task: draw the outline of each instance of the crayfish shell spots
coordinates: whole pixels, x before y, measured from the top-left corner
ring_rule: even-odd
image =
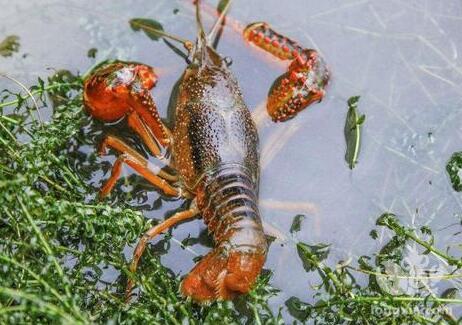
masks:
[[[288,60],[293,59],[293,54],[298,51],[299,45],[295,42],[274,31],[266,22],[255,22],[250,24],[245,28],[243,33],[244,39],[269,53],[282,60]]]
[[[329,79],[329,72],[323,59],[313,50],[305,50],[302,55],[296,57],[289,67],[288,71],[278,78],[273,84],[269,92],[268,97],[267,110],[273,121],[278,122],[285,121],[294,117],[298,113],[314,102],[322,100],[325,92],[324,90],[328,83]]]
[[[130,101],[135,93],[144,90],[148,90],[155,86],[157,81],[157,77],[151,67],[141,64],[130,62],[117,61],[103,66],[97,69],[89,76],[84,80],[84,90],[83,95],[85,108],[90,115],[95,118],[107,122],[111,122],[119,120],[127,114],[131,106]]]

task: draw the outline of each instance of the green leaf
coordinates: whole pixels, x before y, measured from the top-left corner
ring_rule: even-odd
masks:
[[[422,233],[423,234],[427,235],[431,238],[427,241],[430,245],[432,245],[434,244],[434,236],[432,232],[431,228],[425,225],[426,226],[422,226],[420,229]],[[421,254],[423,254],[425,255],[430,253],[430,249],[429,251],[428,249]]]
[[[303,215],[299,214],[294,217],[292,224],[290,228],[290,233],[299,232],[301,229],[301,225],[302,221],[306,218],[305,215]]]
[[[220,0],[219,4],[218,2],[217,10],[219,14],[221,14],[228,4],[230,0]]]
[[[399,223],[397,218],[395,214],[391,213],[383,213],[376,221],[376,225],[389,227],[390,228],[397,226]]]
[[[163,26],[157,21],[152,19],[140,18],[134,18],[129,21],[130,25],[130,26],[134,31],[138,31],[142,30],[149,38],[156,41],[160,39],[163,35]]]
[[[300,242],[297,245],[297,252],[299,256],[302,261],[304,269],[308,272],[315,270],[318,266],[320,262],[326,259],[329,253],[329,245],[320,243],[321,244],[310,245]]]
[[[358,101],[360,97],[355,95],[348,100],[348,106],[349,106],[346,119],[344,131],[346,142],[346,148],[345,159],[350,169],[354,168],[357,162],[360,150],[361,138],[361,126],[365,120],[365,115],[360,116],[357,110],[356,111]]]
[[[369,234],[371,238],[375,240],[376,239],[378,238],[378,234],[377,230],[373,229],[375,230],[371,230]]]
[[[369,262],[371,259],[371,257],[363,255],[358,258],[358,263],[361,269],[364,270],[371,270],[373,269]]]
[[[460,178],[459,173],[462,167],[462,151],[458,152],[454,152],[451,157],[446,166],[446,170],[450,178],[450,180],[452,184],[453,189],[458,192],[462,191],[462,183]]]
[[[65,104],[67,100],[70,91],[73,90],[66,87],[59,87],[59,84],[67,84],[77,82],[78,77],[68,70],[62,69],[56,71],[53,75],[48,78],[48,82],[57,86],[53,91],[48,92],[48,95],[51,100],[53,104],[53,107],[57,107],[58,105]],[[41,83],[39,79],[39,84],[42,90],[44,86],[43,82]]]
[[[432,231],[431,228],[426,225],[424,227],[423,225],[420,229],[423,234],[426,234],[431,236],[432,235]]]
[[[19,48],[20,48],[19,37],[15,35],[8,35],[0,44],[0,54],[1,56],[6,57],[12,56],[14,52],[18,52]]]
[[[362,125],[365,121],[365,116],[364,114],[360,116],[357,122],[357,125]]]
[[[360,96],[353,96],[349,98],[347,102],[349,107],[353,107],[356,108],[357,106],[358,101],[359,103]]]
[[[311,314],[312,308],[313,306],[307,303],[301,301],[299,298],[293,296],[286,300],[285,305],[286,305],[290,315],[292,316],[296,319],[302,322],[306,322],[310,316]]]
[[[92,48],[90,49],[89,49],[87,53],[87,57],[91,58],[95,58],[98,50],[96,49],[98,48]]]
[[[441,295],[441,298],[448,299],[453,299],[457,298],[458,289],[453,287],[454,288],[449,288],[444,291]]]

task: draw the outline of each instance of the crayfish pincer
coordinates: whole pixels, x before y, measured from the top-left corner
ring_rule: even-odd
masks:
[[[190,297],[196,302],[204,303],[220,299],[231,299],[238,295],[249,292],[261,271],[267,255],[267,242],[263,231],[258,205],[259,167],[258,134],[237,82],[224,60],[211,46],[215,27],[209,35],[205,35],[200,16],[199,1],[196,1],[196,15],[198,34],[194,48],[190,52],[189,63],[179,82],[179,91],[173,100],[175,109],[172,132],[165,126],[159,117],[156,106],[150,92],[156,81],[154,71],[146,65],[124,62],[113,63],[100,68],[85,80],[84,98],[87,111],[93,116],[104,121],[113,121],[126,117],[130,127],[134,129],[156,158],[170,156],[168,163],[169,171],[156,167],[117,136],[108,136],[103,140],[101,152],[106,148],[111,148],[121,153],[113,167],[111,176],[101,190],[101,196],[108,195],[120,175],[122,163],[126,163],[162,191],[165,195],[190,199],[189,209],[179,212],[146,232],[136,247],[130,269],[134,273],[148,241],[179,222],[201,215],[215,241],[215,248],[204,257],[183,280],[180,288],[183,295]],[[129,278],[126,293],[129,300],[134,282]],[[220,26],[226,11],[224,9],[214,26]]]
[[[284,74],[277,78],[270,90],[268,95],[267,110],[273,121],[278,122],[285,121],[294,117],[300,112],[314,102],[321,101],[325,94],[325,88],[329,82],[330,74],[324,61],[317,51],[313,49],[308,49],[301,46],[295,41],[282,35],[274,30],[265,22],[255,22],[247,26],[244,30],[243,35],[246,40],[281,60],[290,60],[290,64]]]

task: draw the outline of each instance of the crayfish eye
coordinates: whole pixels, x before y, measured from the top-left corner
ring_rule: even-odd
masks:
[[[118,61],[118,62],[108,64],[97,69],[84,81],[84,102],[87,112],[94,118],[107,122],[111,122],[119,120],[127,114],[132,105],[133,94],[150,89],[157,83],[157,77],[151,67],[145,65],[129,62]]]

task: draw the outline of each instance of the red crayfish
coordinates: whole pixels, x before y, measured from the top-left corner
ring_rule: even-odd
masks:
[[[91,74],[84,82],[84,102],[89,115],[106,122],[114,122],[126,116],[129,125],[140,137],[154,156],[169,166],[168,170],[157,167],[116,136],[109,135],[101,142],[100,153],[110,148],[121,153],[114,164],[111,176],[102,188],[100,193],[103,197],[109,194],[120,176],[123,162],[130,166],[166,195],[190,200],[189,209],[178,213],[146,232],[137,245],[130,270],[135,273],[140,258],[149,240],[181,221],[201,215],[215,241],[215,248],[204,257],[199,262],[183,280],[181,286],[181,293],[200,303],[221,299],[231,299],[250,290],[262,268],[267,254],[267,242],[263,230],[258,207],[259,163],[258,136],[256,127],[241,94],[237,81],[229,69],[227,63],[210,44],[216,27],[206,36],[202,25],[198,1],[196,1],[196,17],[198,28],[198,35],[195,45],[191,48],[190,62],[179,81],[177,95],[174,99],[175,111],[172,130],[168,129],[161,120],[150,91],[158,79],[152,68],[143,64],[120,61],[103,66]],[[247,29],[244,37],[281,58],[294,60],[287,73],[273,90],[268,103],[269,111],[274,120],[282,121],[294,115],[312,101],[321,99],[328,76],[322,62],[314,50],[301,50],[295,42],[288,43],[289,53],[283,45],[277,52],[275,45],[267,46],[260,42],[260,32],[267,37],[279,36],[260,23]],[[223,20],[226,10],[223,11],[214,26],[219,25]],[[130,279],[126,290],[129,298],[133,284]],[[324,73],[320,80],[314,80]],[[295,93],[294,88],[301,88]]]

